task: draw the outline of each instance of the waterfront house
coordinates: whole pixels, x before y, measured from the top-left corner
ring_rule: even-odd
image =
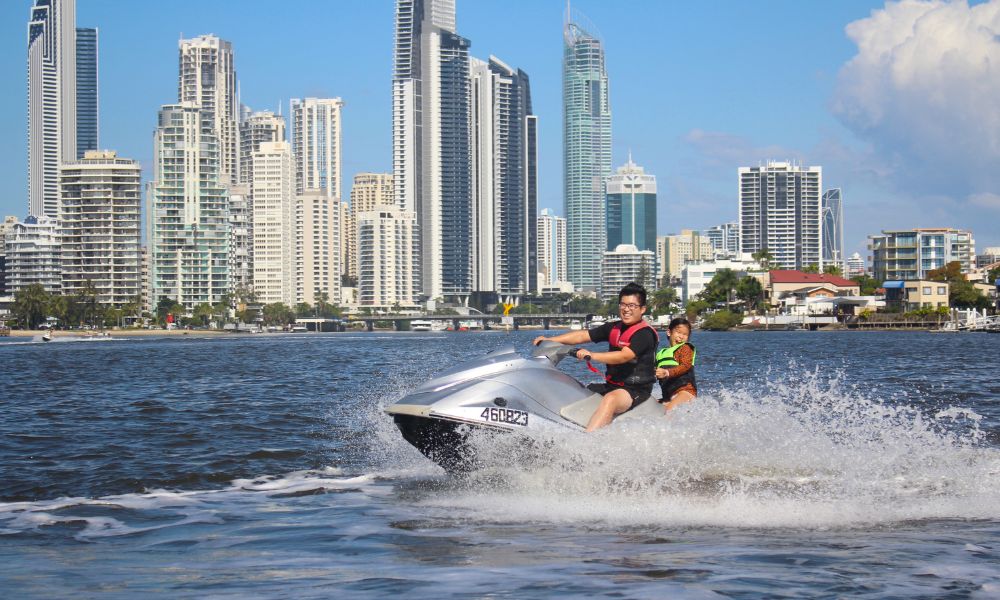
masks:
[[[949,283],[925,280],[914,280],[912,281],[885,281],[882,286],[885,290],[886,306],[890,308],[897,308],[905,312],[923,308],[949,307]]]

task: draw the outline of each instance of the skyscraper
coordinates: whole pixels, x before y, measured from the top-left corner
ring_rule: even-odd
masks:
[[[179,40],[179,75],[178,102],[192,102],[204,112],[218,141],[219,163],[219,181],[224,184],[237,183],[239,175],[238,106],[236,90],[236,76],[232,44],[213,35],[203,35],[193,39]]]
[[[296,257],[296,212],[291,148],[287,142],[264,142],[253,155],[253,185],[251,193],[252,200],[254,289],[260,302],[266,304],[281,302],[289,306],[295,305],[297,272]]]
[[[77,108],[75,0],[35,0],[28,25],[28,201],[29,215],[57,217],[59,202],[59,173],[60,163],[77,159]]]
[[[296,193],[301,194],[308,190],[320,190],[328,197],[341,199],[341,110],[344,104],[340,98],[306,98],[291,100],[291,108],[292,130],[291,141],[294,158],[296,185]]]
[[[564,28],[563,97],[564,202],[568,233],[568,263],[569,279],[578,289],[595,290],[601,285],[601,260],[606,247],[605,214],[605,179],[611,172],[611,114],[603,45],[593,32],[568,14]]]
[[[566,219],[562,217],[557,216],[549,209],[543,209],[537,219],[537,251],[538,261],[537,274],[540,288],[557,286],[562,282],[568,281],[566,264],[567,254]]]
[[[78,158],[82,158],[87,151],[99,149],[98,76],[98,31],[94,28],[76,28],[76,66],[77,84],[76,88],[77,100],[77,135],[76,150]]]
[[[465,302],[472,290],[471,179],[469,116],[469,41],[456,34],[455,0],[397,0],[395,20],[395,59],[393,81],[393,167],[397,206],[416,215],[418,257],[412,262],[418,271],[419,290],[425,299],[449,298]]]
[[[528,131],[531,107],[528,77],[523,71],[513,69],[492,55],[488,62],[472,58],[470,70],[472,99],[471,118],[472,127],[473,199],[473,285],[476,292],[502,296],[506,300],[523,295],[535,287],[531,282],[537,269],[530,260],[534,250],[533,237],[524,234],[535,229],[531,223],[537,209],[535,191],[528,188],[536,181],[527,175],[536,168],[536,146]]]
[[[295,252],[296,302],[314,304],[319,294],[325,294],[327,302],[339,303],[341,295],[341,218],[342,212],[339,200],[328,196],[321,191],[309,191],[295,198],[296,233]]]
[[[741,252],[752,253],[767,249],[773,257],[772,265],[787,269],[800,269],[814,265],[822,271],[824,263],[822,252],[822,214],[821,207],[822,167],[802,167],[785,162],[769,162],[764,166],[738,168],[739,198],[738,204],[741,248]]]
[[[252,185],[252,163],[253,153],[259,149],[260,143],[286,141],[286,123],[285,118],[270,111],[251,112],[240,122],[239,129],[240,144],[239,179],[242,184]]]
[[[618,168],[616,173],[607,178],[607,199],[606,214],[607,248],[609,252],[621,244],[635,245],[639,250],[656,251],[656,196],[657,192],[655,176],[645,173],[643,168],[633,162],[630,154],[626,164]]]
[[[154,177],[147,192],[147,223],[150,248],[150,303],[154,308],[162,298],[169,298],[190,309],[201,303],[217,304],[229,290],[229,243],[228,198],[226,187],[220,181],[220,160],[212,115],[203,111],[193,102],[162,106],[158,116],[158,126],[154,136]]]
[[[342,244],[345,248],[344,257],[344,272],[350,277],[356,279],[358,275],[357,216],[361,213],[373,210],[378,206],[393,206],[395,199],[392,173],[359,173],[354,176],[351,190],[350,211],[342,225],[343,237]]]
[[[737,257],[740,252],[739,233],[739,222],[728,222],[723,224],[711,227],[702,233],[709,240],[714,249],[715,255],[718,258],[726,257],[731,258]]]
[[[58,220],[52,217],[28,215],[23,222],[15,222],[7,226],[4,243],[6,290],[8,294],[13,294],[33,284],[40,284],[48,293],[60,293],[62,281],[62,251]]]
[[[414,248],[416,241],[415,233],[416,217],[412,212],[405,211],[395,206],[380,205],[371,210],[357,213],[357,233],[359,253],[358,302],[361,306],[390,308],[395,305],[411,307],[417,303],[415,273],[412,261],[416,253]]]
[[[823,259],[824,263],[837,266],[844,272],[845,266],[845,258],[843,254],[844,243],[842,191],[839,187],[825,191],[821,201],[823,229],[822,233],[823,249]]]
[[[95,290],[97,303],[119,307],[136,301],[141,295],[140,233],[141,169],[136,161],[118,157],[115,152],[90,150],[80,160],[64,163],[61,172],[61,196],[60,219],[62,251],[62,294],[73,295],[89,288]]]

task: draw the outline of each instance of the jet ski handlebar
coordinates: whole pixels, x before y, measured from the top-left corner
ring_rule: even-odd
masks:
[[[532,353],[532,358],[546,358],[551,361],[553,365],[557,365],[565,358],[573,355],[574,351],[579,350],[577,348],[556,342],[545,340],[534,347]]]

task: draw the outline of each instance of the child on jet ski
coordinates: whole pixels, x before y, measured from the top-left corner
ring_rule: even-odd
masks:
[[[667,347],[661,348],[656,352],[656,369],[655,374],[660,384],[662,395],[660,402],[664,404],[664,408],[668,411],[683,403],[689,402],[695,398],[697,394],[694,366],[696,357],[695,347],[690,343],[691,325],[686,318],[674,318],[668,325],[669,342]]]
[[[656,379],[654,361],[658,340],[656,332],[642,318],[646,310],[647,293],[643,286],[630,282],[618,293],[620,321],[610,322],[591,330],[572,331],[549,338],[539,336],[532,342],[536,345],[546,340],[572,345],[593,342],[609,342],[609,351],[594,353],[586,349],[577,349],[573,354],[581,360],[602,362],[607,365],[605,383],[591,384],[588,388],[602,395],[602,401],[588,422],[586,431],[590,432],[608,425],[615,416],[631,410],[649,398]]]

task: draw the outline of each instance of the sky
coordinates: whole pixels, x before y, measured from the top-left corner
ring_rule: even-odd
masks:
[[[776,160],[823,167],[823,188],[841,187],[844,198],[846,253],[866,253],[866,237],[881,230],[948,226],[973,230],[978,250],[1000,245],[1000,79],[1000,2],[960,2],[839,0],[835,2],[717,0],[713,2],[573,0],[572,10],[585,14],[604,43],[610,84],[614,168],[629,156],[658,179],[658,235],[705,228],[737,219],[737,168]],[[141,162],[146,176],[151,173],[152,137],[159,106],[177,101],[177,40],[212,33],[233,42],[242,102],[256,110],[288,110],[289,97],[342,97],[344,194],[354,173],[391,170],[391,88],[394,3],[390,0],[334,0],[304,4],[254,0],[173,0],[168,4],[127,0],[77,0],[77,26],[99,28],[100,146]],[[484,59],[492,55],[529,73],[534,113],[539,117],[539,206],[563,215],[561,95],[562,26],[567,3],[561,0],[456,0],[458,33],[472,41],[471,55]],[[27,213],[26,24],[32,0],[4,0],[0,5],[0,71],[8,91],[0,96],[0,127],[8,143],[0,145],[0,214],[22,217]]]

